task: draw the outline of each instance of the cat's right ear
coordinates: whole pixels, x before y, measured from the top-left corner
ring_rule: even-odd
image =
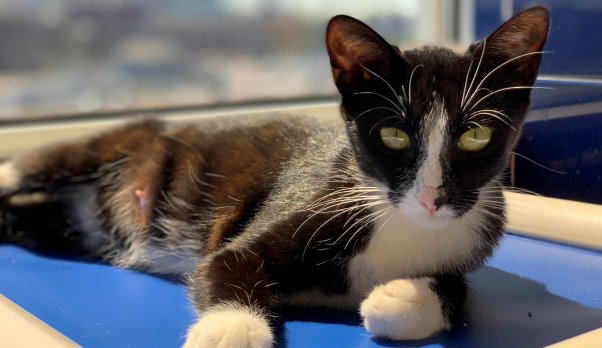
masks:
[[[346,95],[358,91],[368,81],[380,78],[386,79],[392,74],[393,64],[396,54],[394,48],[390,45],[378,34],[364,23],[349,16],[340,15],[331,19],[327,28],[326,43],[332,69],[333,78],[340,93]]]

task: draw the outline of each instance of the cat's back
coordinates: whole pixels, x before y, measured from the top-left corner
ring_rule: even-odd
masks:
[[[179,156],[184,156],[186,152],[202,157],[203,166],[209,171],[214,171],[222,175],[231,176],[241,172],[254,176],[271,176],[292,165],[299,166],[311,158],[327,158],[341,151],[348,144],[342,121],[334,118],[330,119],[308,115],[284,113],[269,113],[267,114],[233,115],[202,119],[193,122],[168,124],[163,136],[181,150]]]
[[[313,115],[278,112],[261,114],[242,114],[202,118],[191,122],[177,123],[167,123],[165,134],[170,137],[179,137],[183,140],[190,141],[198,145],[205,143],[209,146],[218,146],[225,148],[239,144],[249,144],[255,142],[266,143],[304,150],[299,146],[305,143],[320,142],[326,145],[336,138],[344,135],[344,126],[340,118],[321,118]]]

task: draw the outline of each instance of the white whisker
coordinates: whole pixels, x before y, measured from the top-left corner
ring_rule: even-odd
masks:
[[[468,68],[468,70],[466,74],[465,80],[462,93],[461,102],[461,106],[464,101],[466,96],[467,90],[466,90],[468,83],[468,81],[472,67],[474,63],[475,59],[473,58]]]
[[[494,113],[478,111],[473,115],[470,117],[475,117],[479,115],[487,115],[499,120],[499,121],[503,123],[513,130],[514,132],[517,129],[505,120],[499,116]]]
[[[471,92],[472,87],[480,69],[481,64],[483,60],[486,47],[486,40],[484,40],[481,55],[478,62],[477,67],[474,73],[470,84],[465,97],[469,97],[468,96]],[[461,105],[462,111],[465,107],[466,102],[467,104],[467,100],[463,98],[464,99],[461,101]],[[478,91],[478,86],[476,90]]]
[[[356,92],[352,94],[355,95],[374,95],[382,98],[389,102],[392,106],[394,106],[399,113],[402,113],[403,111],[399,105],[395,103],[390,99],[383,95],[375,92],[363,91],[365,92]]]
[[[404,104],[403,101],[399,95],[390,84],[390,83],[383,78],[379,75],[366,67],[364,65],[360,64],[361,67],[370,73],[375,76],[387,85],[390,90],[395,96],[398,100],[401,107],[404,108]]]
[[[527,86],[516,86],[512,87],[502,88],[495,91],[489,93],[470,106],[469,111],[473,109],[484,100],[490,97],[499,93],[504,92],[518,90],[524,90],[526,89],[531,90],[535,89],[552,90],[554,89],[549,87]],[[485,90],[487,89],[483,89],[481,90]]]
[[[477,91],[481,88],[483,84],[490,76],[503,67],[512,62],[519,59],[529,56],[537,54],[541,54],[548,53],[548,52],[539,51],[537,52],[531,52],[517,56],[506,61],[490,71],[480,82],[475,89],[475,91],[466,102],[463,106],[462,109],[463,111],[467,107],[475,96]]]
[[[397,116],[390,116],[381,120],[371,127],[371,128],[368,134],[370,134],[371,135],[373,131],[377,126],[386,121],[393,118],[394,119],[399,117]]]
[[[539,163],[534,160],[531,159],[524,155],[520,154],[516,152],[511,152],[511,153],[524,159],[544,169],[554,173],[564,175],[568,174],[568,172],[563,171],[555,170]]]
[[[422,64],[418,64],[420,65],[415,66],[410,75],[409,81],[408,84],[408,102],[411,107],[412,103],[412,101],[411,103],[412,97],[412,81],[414,74],[417,69],[417,68],[422,67]]]
[[[485,113],[483,112],[489,113],[493,113],[497,115],[505,118],[508,122],[512,122],[512,118],[510,117],[506,114],[505,113],[498,110],[492,109],[482,109],[472,113],[467,116],[467,119],[470,120],[481,113]]]
[[[365,114],[375,110],[383,109],[391,111],[396,114],[398,114],[398,112],[397,111],[393,109],[388,107],[381,106],[379,107],[375,107],[362,112],[357,116],[353,118],[356,120],[357,120],[362,116]],[[400,118],[401,118],[401,115],[396,116]]]
[[[381,217],[385,215],[388,211],[389,207],[388,207],[376,212],[380,214],[378,214],[358,228],[355,233],[351,236],[345,245],[344,247],[345,251],[349,245],[356,235],[360,232],[368,225],[372,223]]]

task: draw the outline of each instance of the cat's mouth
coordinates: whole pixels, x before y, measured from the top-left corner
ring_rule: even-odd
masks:
[[[406,211],[409,209],[402,209],[402,213],[408,218],[416,224],[428,228],[432,228],[432,229],[444,227],[453,221],[456,217],[453,211],[448,208],[444,206],[432,213],[425,210],[421,210],[409,212]]]
[[[398,210],[409,220],[415,224],[425,228],[434,229],[445,227],[447,225],[457,218],[457,214],[450,207],[445,204],[437,206],[433,204],[425,204],[424,199],[417,195],[408,195],[397,204]]]

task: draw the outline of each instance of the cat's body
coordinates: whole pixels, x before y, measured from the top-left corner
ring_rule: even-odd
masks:
[[[449,327],[461,317],[466,288],[463,275],[483,264],[502,234],[505,221],[503,195],[498,181],[529,104],[529,91],[539,67],[539,53],[547,32],[547,13],[539,7],[518,16],[490,36],[490,45],[476,44],[463,56],[438,48],[402,52],[404,56],[364,25],[348,17],[336,17],[329,25],[327,41],[335,81],[343,97],[342,112],[344,123],[320,121],[312,117],[287,115],[241,116],[204,120],[192,125],[167,125],[157,121],[139,121],[97,136],[41,149],[0,165],[0,193],[6,215],[0,239],[32,247],[74,250],[122,266],[157,273],[188,277],[192,301],[202,315],[189,334],[186,347],[221,346],[262,347],[271,345],[270,309],[281,303],[335,306],[360,309],[368,330],[378,336],[399,339],[417,339]],[[21,217],[56,210],[69,216],[65,223],[31,235],[36,224]],[[23,204],[13,194],[30,190],[49,191],[54,202],[45,211],[44,204]]]

